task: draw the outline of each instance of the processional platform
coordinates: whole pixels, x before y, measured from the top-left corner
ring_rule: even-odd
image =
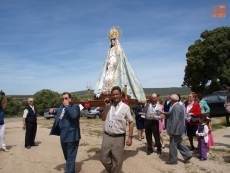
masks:
[[[94,97],[92,100],[90,99],[85,100],[81,101],[74,101],[70,103],[72,104],[81,104],[84,108],[95,107],[104,107],[105,105],[105,99],[108,98],[109,98],[110,101],[112,101],[112,94],[101,94],[100,97],[97,97],[95,94]],[[130,108],[135,108],[138,104],[138,100],[136,99],[131,99],[130,96],[123,93],[122,94],[122,101],[128,105],[129,105]]]

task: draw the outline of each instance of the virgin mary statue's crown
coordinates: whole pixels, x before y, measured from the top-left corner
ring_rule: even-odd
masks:
[[[117,39],[122,35],[122,31],[121,31],[120,27],[116,26],[113,26],[108,32],[108,39],[111,39],[109,40],[116,38]]]

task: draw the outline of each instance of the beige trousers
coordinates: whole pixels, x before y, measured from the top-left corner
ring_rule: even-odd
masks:
[[[121,136],[122,137],[111,137],[105,134],[104,133],[101,149],[100,156],[100,160],[101,162],[104,166],[106,170],[110,173],[120,173],[122,169],[123,160],[124,152],[124,143],[125,137]]]

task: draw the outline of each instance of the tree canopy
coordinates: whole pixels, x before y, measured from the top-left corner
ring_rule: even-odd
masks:
[[[223,89],[224,84],[230,85],[230,54],[229,56],[230,50],[230,27],[220,27],[209,31],[206,30],[200,34],[201,39],[196,40],[193,45],[189,46],[188,51],[186,55],[187,60],[187,64],[185,68],[185,72],[184,79],[182,86],[186,86],[190,88],[195,92],[199,92],[204,94],[211,93],[215,91]]]
[[[38,114],[42,115],[45,109],[52,107],[59,107],[61,103],[61,98],[59,93],[57,92],[52,91],[48,89],[44,89],[35,93],[33,99],[34,97],[36,107],[38,112]]]
[[[45,109],[52,107],[59,107],[62,102],[61,101],[61,95],[57,92],[52,91],[48,89],[44,89],[40,91],[39,91],[34,94],[35,105],[36,105],[38,112],[39,115],[42,115]],[[71,93],[72,102],[73,101],[80,101],[81,99],[77,94],[73,94]]]

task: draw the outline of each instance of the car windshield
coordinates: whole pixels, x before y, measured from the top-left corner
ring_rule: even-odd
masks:
[[[227,96],[223,96],[225,95],[221,96],[223,95],[219,96],[219,99],[222,100],[226,101],[227,100]]]

